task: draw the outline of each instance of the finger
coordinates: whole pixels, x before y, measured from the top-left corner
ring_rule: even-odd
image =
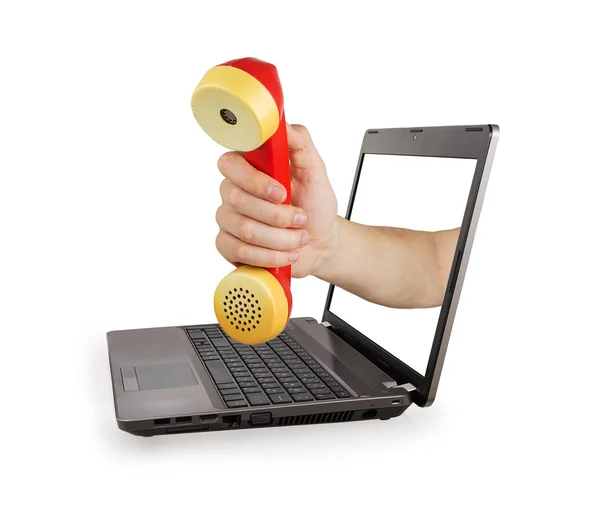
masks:
[[[220,187],[220,192],[223,204],[229,207],[234,211],[253,219],[275,227],[285,228],[292,227],[302,227],[307,221],[307,217],[304,211],[291,205],[275,204],[253,196],[239,188],[227,179],[224,179]]]
[[[300,172],[305,179],[314,180],[325,174],[325,166],[313,142],[309,132],[303,125],[289,125],[288,123],[287,128],[289,157],[290,155],[290,162],[296,173]]]
[[[267,268],[274,268],[286,266],[291,264],[298,260],[299,254],[297,250],[291,252],[270,250],[245,243],[227,232],[221,230],[218,235],[216,241],[216,245],[219,252],[226,260],[233,264],[244,264]]]
[[[287,198],[287,192],[283,186],[265,173],[259,171],[249,164],[241,154],[234,152],[229,152],[222,155],[218,162],[218,169],[224,176],[241,189],[256,197],[267,200],[271,202],[281,203]]]
[[[235,212],[226,206],[222,206],[217,210],[216,221],[221,229],[236,237],[243,242],[264,248],[281,251],[290,251],[298,249],[306,245],[309,240],[309,236],[306,231],[295,229],[286,229],[276,228],[262,223]]]

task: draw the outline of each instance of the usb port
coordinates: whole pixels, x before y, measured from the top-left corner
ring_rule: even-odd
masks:
[[[178,425],[192,424],[192,417],[190,416],[186,416],[184,417],[176,417],[175,422]]]
[[[206,415],[200,415],[199,417],[201,422],[214,422],[218,421],[218,415],[214,414],[210,414]]]
[[[154,426],[169,426],[170,424],[170,419],[168,418],[162,418],[158,419],[155,419],[154,422]]]

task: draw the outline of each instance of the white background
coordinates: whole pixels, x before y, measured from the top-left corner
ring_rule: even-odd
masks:
[[[425,231],[452,230],[461,226],[477,160],[465,159],[383,155],[365,155],[352,211],[351,220],[361,224],[376,226],[386,226]],[[340,288],[335,288],[329,310],[421,374],[425,373],[440,312],[440,307],[417,309],[396,309],[369,302]]]
[[[0,64],[1,384],[3,504],[7,513],[118,514],[214,513],[219,514],[395,513],[444,514],[598,514],[598,365],[600,341],[598,334],[598,139],[597,18],[591,2],[247,2],[105,2],[2,2],[0,9]],[[500,124],[502,133],[436,403],[429,409],[411,408],[398,420],[141,439],[119,432],[114,421],[104,332],[115,329],[201,322],[211,315],[213,286],[229,269],[214,249],[219,177],[215,163],[222,149],[203,134],[190,113],[190,94],[208,67],[248,54],[276,63],[286,92],[288,120],[309,126],[326,163],[343,210],[365,128],[490,123]],[[319,316],[327,285],[312,279],[294,282],[296,314]]]

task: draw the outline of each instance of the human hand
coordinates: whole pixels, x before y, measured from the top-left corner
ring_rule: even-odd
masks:
[[[268,268],[282,267],[292,264],[292,276],[299,278],[312,274],[334,237],[337,223],[337,200],[327,177],[326,168],[314,145],[307,129],[299,125],[287,125],[290,164],[292,199],[292,205],[282,205],[287,193],[281,184],[250,165],[241,154],[234,152],[225,153],[219,160],[218,167],[225,178],[220,187],[222,202],[216,213],[216,220],[220,229],[216,239],[217,248],[224,258],[236,266],[245,264]]]

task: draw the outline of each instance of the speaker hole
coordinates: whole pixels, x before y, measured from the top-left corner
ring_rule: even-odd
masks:
[[[231,111],[228,109],[224,108],[220,110],[220,115],[224,122],[225,121],[227,124],[232,125],[236,125],[237,123],[237,118],[235,114]]]

